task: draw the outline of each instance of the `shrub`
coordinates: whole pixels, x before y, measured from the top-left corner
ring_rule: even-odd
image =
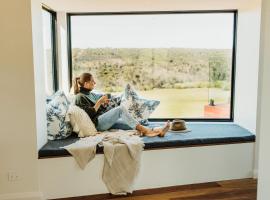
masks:
[[[228,91],[231,89],[231,84],[228,82],[227,81],[224,85],[223,90]]]
[[[173,88],[173,85],[169,83],[166,83],[162,85],[162,88],[170,89]]]
[[[210,84],[208,83],[210,82],[201,82],[198,84],[198,88],[208,88]]]
[[[214,87],[217,88],[223,88],[224,84],[224,82],[222,81],[215,81],[214,83]]]

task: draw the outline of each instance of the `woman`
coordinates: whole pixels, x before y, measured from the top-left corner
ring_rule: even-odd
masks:
[[[75,78],[74,83],[74,92],[76,95],[75,104],[84,110],[89,116],[95,125],[98,131],[103,131],[107,130],[113,126],[120,118],[130,127],[140,132],[142,135],[151,137],[155,136],[159,136],[163,137],[169,129],[170,124],[169,120],[164,127],[154,128],[155,129],[150,129],[139,124],[139,122],[132,117],[129,113],[126,108],[121,105],[112,109],[105,113],[104,105],[110,103],[108,98],[105,94],[97,100],[97,96],[90,91],[93,90],[96,83],[93,77],[90,73],[82,73],[79,77]]]

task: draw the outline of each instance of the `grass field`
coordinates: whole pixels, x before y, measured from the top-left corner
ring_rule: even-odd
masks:
[[[225,91],[221,89],[213,88],[207,89],[209,88],[193,88],[189,89],[156,89],[148,91],[137,91],[142,96],[151,99],[156,99],[161,101],[160,105],[159,105],[155,111],[149,118],[204,118],[204,105],[208,105],[209,99],[207,98],[214,98],[216,104],[228,104],[230,100],[230,91]]]

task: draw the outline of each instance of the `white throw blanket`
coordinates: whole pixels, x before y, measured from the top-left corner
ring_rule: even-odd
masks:
[[[65,146],[61,148],[65,148],[74,158],[77,162],[80,168],[83,169],[85,168],[88,163],[89,162],[95,157],[96,153],[96,147],[103,139],[104,137],[105,136],[100,134],[100,135],[85,137],[86,138],[82,138],[76,142],[66,146]]]
[[[95,156],[96,152],[96,145],[103,145],[104,149],[104,165],[102,177],[103,181],[106,185],[110,193],[115,194],[122,194],[131,193],[133,189],[134,182],[136,178],[140,168],[140,163],[141,155],[143,150],[144,144],[141,138],[136,135],[136,131],[113,130],[104,132],[98,135],[80,139],[80,140],[70,145],[63,147],[74,157],[81,169],[84,169],[88,162],[92,160]]]

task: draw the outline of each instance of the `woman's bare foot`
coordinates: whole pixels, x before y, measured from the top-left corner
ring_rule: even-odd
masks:
[[[143,136],[154,137],[160,135],[160,132],[156,131],[152,129],[147,128],[139,124],[136,126],[136,130],[138,130],[141,134]]]
[[[145,127],[141,125],[137,125],[136,127],[136,131],[137,130],[144,136],[153,137],[157,136],[164,137],[168,130],[169,130],[170,126],[170,121],[167,121],[167,122],[164,127],[160,127],[151,129]]]
[[[159,133],[159,135],[157,136],[164,137],[168,130],[169,130],[170,126],[170,121],[167,121],[167,122],[164,127],[160,128],[156,128],[152,131]]]

